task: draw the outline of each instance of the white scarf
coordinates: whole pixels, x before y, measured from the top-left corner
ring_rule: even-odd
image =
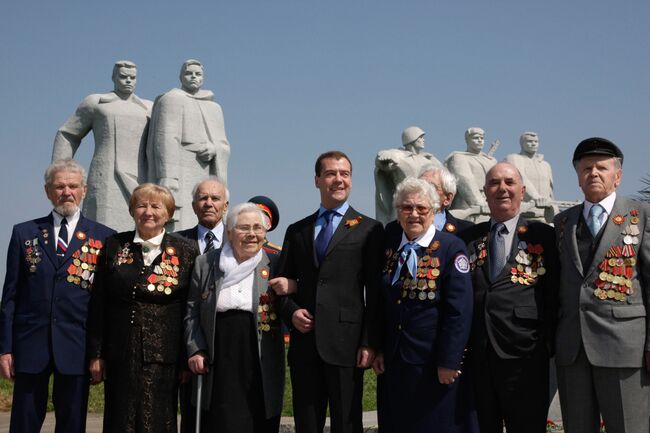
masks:
[[[223,247],[220,255],[219,268],[224,274],[223,280],[221,286],[223,288],[229,287],[240,282],[253,272],[262,259],[262,249],[259,250],[256,255],[239,264],[234,256],[234,253],[231,244],[227,242]]]

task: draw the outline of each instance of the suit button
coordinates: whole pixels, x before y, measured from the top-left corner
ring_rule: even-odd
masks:
[[[401,299],[399,299],[395,302],[399,305],[401,304]]]
[[[402,330],[402,326],[400,325],[397,326],[398,331],[401,331]]]
[[[582,306],[581,305],[580,310],[584,312],[585,311],[587,311],[587,307],[586,306]]]

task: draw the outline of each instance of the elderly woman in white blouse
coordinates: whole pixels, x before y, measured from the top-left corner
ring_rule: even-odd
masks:
[[[197,258],[192,278],[185,320],[185,335],[189,359],[188,364],[192,373],[205,375],[202,399],[201,432],[278,432],[281,413],[284,381],[284,349],[277,304],[278,298],[267,286],[272,272],[269,259],[262,248],[266,234],[264,215],[254,203],[242,203],[230,209],[226,227],[228,240],[222,250],[215,250]]]

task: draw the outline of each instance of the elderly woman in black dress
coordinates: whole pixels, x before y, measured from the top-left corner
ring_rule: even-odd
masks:
[[[177,431],[177,388],[179,375],[186,360],[182,336],[183,318],[193,264],[198,251],[195,245],[184,239],[167,233],[164,226],[173,215],[175,207],[174,198],[168,189],[154,184],[143,184],[135,189],[129,203],[129,210],[135,222],[136,230],[117,234],[107,239],[97,269],[88,312],[88,340],[87,349],[92,383],[105,382],[104,433],[172,433]]]
[[[227,241],[222,250],[212,251],[198,258],[193,273],[185,320],[185,331],[190,370],[194,373],[205,375],[202,400],[203,410],[201,432],[257,433],[278,431],[282,404],[284,380],[284,348],[278,312],[278,298],[268,286],[271,273],[269,257],[262,248],[265,242],[266,226],[263,214],[254,203],[243,203],[230,208],[227,223]]]
[[[461,365],[464,351],[469,335],[472,317],[472,286],[469,271],[469,264],[464,243],[453,235],[434,229],[434,216],[440,205],[438,195],[430,184],[422,180],[408,177],[398,185],[393,199],[399,224],[404,231],[386,239],[386,258],[383,274],[385,328],[383,350],[377,357],[373,365],[375,372],[381,375],[378,393],[380,429],[386,433],[429,433],[433,432],[464,433],[477,432],[476,415],[471,406],[471,388],[461,380]]]

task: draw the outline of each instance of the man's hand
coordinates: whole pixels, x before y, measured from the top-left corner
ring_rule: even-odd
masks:
[[[384,357],[382,353],[378,353],[380,354],[377,354],[372,364],[372,367],[376,375],[380,375],[384,373],[385,369],[384,361]]]
[[[438,378],[440,383],[443,384],[450,385],[454,383],[456,379],[460,376],[461,372],[460,370],[449,369],[442,367],[438,367]]]
[[[297,285],[296,280],[290,279],[283,277],[277,277],[269,280],[269,286],[274,290],[276,294],[280,296],[287,295],[297,292]]]
[[[100,358],[92,358],[89,363],[89,370],[91,377],[91,384],[95,385],[101,383],[105,378],[105,369],[104,360]]]
[[[375,357],[375,353],[374,349],[364,346],[358,347],[357,356],[357,363],[356,368],[370,368],[373,364]]]
[[[302,333],[307,333],[312,331],[314,326],[314,317],[310,314],[308,310],[304,309],[297,309],[293,314],[291,319],[293,327]]]
[[[203,162],[207,163],[211,161],[216,155],[216,145],[210,142],[208,142],[205,149],[197,153],[198,158]]]
[[[6,353],[1,355],[0,356],[0,375],[4,378],[13,381],[15,375],[13,363],[13,357],[12,353]]]
[[[209,372],[209,369],[206,360],[206,356],[204,352],[198,352],[192,356],[188,360],[188,365],[190,370],[195,374],[205,374]]]

